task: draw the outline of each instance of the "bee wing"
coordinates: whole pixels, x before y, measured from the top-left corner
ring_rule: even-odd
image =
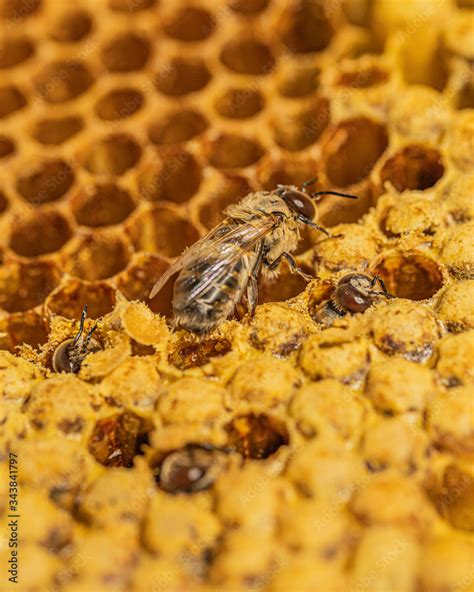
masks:
[[[186,257],[190,251],[188,249],[184,254],[177,258],[156,282],[151,290],[149,295],[149,299],[154,298],[172,276],[183,268],[186,261]]]
[[[201,280],[189,294],[189,299],[194,299],[200,296],[212,283],[219,283],[219,279],[226,274],[228,269],[232,267],[238,260],[251,251],[260,240],[274,228],[275,224],[275,220],[271,218],[263,218],[248,223],[244,223],[231,227],[229,231],[222,235],[218,232],[218,228],[211,232],[213,235],[219,237],[214,240],[208,235],[208,241],[202,244],[198,255],[203,256],[209,255],[209,253],[217,252],[218,256],[213,264],[209,266],[206,272],[202,275]],[[219,226],[225,226],[225,221],[224,223]]]

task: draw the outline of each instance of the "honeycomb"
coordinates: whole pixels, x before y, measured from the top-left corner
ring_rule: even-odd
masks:
[[[1,590],[72,592],[258,591],[281,592],[466,592],[474,590],[474,433],[473,429],[474,155],[473,1],[469,0],[93,0],[4,0],[0,7],[0,449],[1,483],[8,483],[10,452],[18,457],[19,556],[18,585],[9,581],[8,486],[0,493]],[[333,189],[358,195],[357,202],[327,195],[318,202],[318,222],[331,229],[331,238],[307,229],[295,255],[300,268],[316,277],[308,284],[283,264],[279,278],[259,285],[259,305],[253,317],[239,314],[202,339],[170,326],[173,280],[150,302],[149,290],[175,257],[223,219],[223,210],[250,192],[316,178],[315,190]],[[378,298],[363,314],[336,314],[333,307],[338,279],[352,271],[380,276],[394,298]],[[76,334],[84,305],[88,305],[87,332],[95,325],[96,348],[84,360],[77,375],[53,371],[55,349]]]

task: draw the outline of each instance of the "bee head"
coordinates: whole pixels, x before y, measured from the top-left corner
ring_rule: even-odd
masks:
[[[299,216],[307,220],[313,220],[316,213],[315,205],[310,197],[302,191],[293,186],[285,185],[279,185],[277,188],[276,193],[285,201],[289,208]]]

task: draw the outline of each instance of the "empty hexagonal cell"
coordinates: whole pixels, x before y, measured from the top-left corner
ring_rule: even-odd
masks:
[[[229,69],[239,74],[260,75],[264,75],[270,73],[275,64],[275,59],[269,47],[261,41],[251,38],[245,39],[238,39],[227,42],[221,51],[220,58],[223,64]]]
[[[121,175],[130,168],[135,166],[141,157],[142,151],[140,145],[129,135],[122,133],[115,133],[97,140],[83,152],[82,161],[84,166],[92,173],[99,174]]]
[[[3,135],[0,135],[0,158],[4,158],[14,153],[16,148],[13,140],[7,136]]]
[[[71,200],[71,208],[77,222],[82,225],[92,227],[106,226],[118,224],[124,221],[135,208],[135,204],[132,198],[128,192],[115,184],[109,182],[83,187],[75,194]]]
[[[38,10],[41,5],[41,0],[5,0],[0,6],[0,15],[5,18],[15,21],[20,21],[28,17]]]
[[[298,53],[318,52],[326,48],[330,42],[334,33],[333,28],[325,13],[324,7],[322,3],[318,3],[311,0],[298,0],[291,4],[282,17],[280,25],[283,41],[286,46],[291,52]]]
[[[15,86],[9,85],[0,87],[0,118],[5,117],[23,108],[27,105],[27,101],[23,93]]]
[[[117,287],[124,295],[128,300],[141,300],[147,303],[152,311],[166,316],[170,316],[172,312],[172,305],[174,282],[176,276],[171,278],[153,299],[149,301],[149,295],[155,283],[163,274],[169,266],[169,262],[159,255],[155,255],[147,253],[139,253],[126,270],[118,275],[115,281]]]
[[[148,134],[150,141],[157,145],[166,144],[174,144],[186,142],[200,134],[208,128],[208,121],[197,109],[184,108],[170,112],[151,124],[148,129]]]
[[[292,273],[287,264],[281,264],[279,276],[271,280],[266,280],[260,279],[259,284],[259,303],[272,302],[282,302],[293,298],[304,291],[308,282],[297,274]],[[299,265],[300,269],[311,275],[314,272],[308,267]]]
[[[126,266],[130,258],[130,246],[128,242],[122,235],[122,231],[114,232],[107,230],[95,230],[94,233],[79,236],[76,240],[72,241],[65,259],[65,268],[70,274],[85,280],[91,281],[109,278],[123,270]]]
[[[102,61],[107,69],[112,72],[129,72],[139,70],[145,67],[151,53],[151,47],[148,39],[137,33],[131,32],[125,32],[118,35],[107,44],[103,48],[101,53]]]
[[[389,73],[385,70],[381,68],[373,66],[365,69],[354,70],[342,72],[337,79],[337,84],[340,86],[358,89],[368,88],[386,82],[389,77]]]
[[[34,46],[30,40],[26,37],[19,37],[4,37],[0,42],[0,69],[12,68],[25,61],[34,54]]]
[[[89,34],[92,28],[93,24],[91,16],[87,11],[80,9],[71,9],[59,15],[57,19],[53,23],[50,29],[50,36],[56,41],[66,43],[71,43],[78,42]]]
[[[269,4],[269,0],[230,0],[229,7],[236,12],[249,15],[261,12],[266,9]]]
[[[249,193],[254,191],[247,178],[236,175],[226,175],[221,177],[215,188],[206,196],[206,201],[202,203],[199,209],[199,220],[206,228],[211,229],[222,221],[224,216],[223,212],[226,207],[233,203],[237,203]]]
[[[50,294],[46,300],[45,305],[46,310],[51,314],[57,314],[69,319],[79,320],[85,305],[88,307],[87,313],[89,318],[96,319],[105,315],[111,312],[115,305],[115,290],[107,283],[102,281],[90,282],[77,279],[70,279],[67,283],[59,287]]]
[[[9,241],[10,248],[16,253],[25,257],[35,257],[57,251],[68,241],[72,234],[72,228],[70,222],[64,215],[57,211],[51,210],[47,211],[30,211],[14,218],[12,223]]]
[[[170,257],[175,257],[181,254],[185,248],[194,243],[199,237],[198,231],[190,221],[177,213],[174,209],[167,206],[157,204],[149,209],[141,211],[131,218],[127,226],[127,231],[136,249],[145,251],[154,252]]]
[[[48,339],[48,330],[45,320],[41,314],[31,310],[26,312],[15,313],[11,315],[8,320],[8,330],[13,346],[25,344],[35,348],[45,343]]]
[[[314,99],[310,107],[295,112],[283,113],[278,113],[273,120],[273,127],[275,140],[279,145],[288,150],[294,151],[301,150],[312,144],[318,139],[329,123],[330,117],[330,112],[329,101],[324,97]]]
[[[16,188],[19,194],[27,201],[34,204],[41,204],[57,200],[65,194],[70,188],[74,182],[74,174],[72,168],[65,160],[57,158],[58,159],[39,160],[28,167],[24,167],[17,180]]]
[[[320,68],[313,65],[303,64],[299,64],[292,61],[286,62],[280,65],[277,77],[277,87],[278,91],[282,96],[290,98],[297,98],[305,96],[311,93],[318,87],[320,75]]]
[[[371,272],[381,277],[390,293],[398,297],[417,301],[431,298],[442,287],[444,280],[442,270],[435,260],[415,252],[407,252],[391,251],[379,257],[371,267]]]
[[[102,97],[95,105],[95,112],[100,118],[109,121],[113,121],[128,118],[141,109],[144,103],[144,98],[142,93],[132,88],[119,88],[111,91]]]
[[[258,90],[251,88],[230,88],[222,93],[217,99],[215,103],[215,107],[218,113],[224,117],[228,118],[237,119],[248,118],[253,116],[262,110],[264,106],[264,100],[261,94]]]
[[[202,176],[201,167],[192,154],[180,148],[168,148],[160,153],[161,159],[150,164],[139,174],[138,181],[140,196],[148,201],[166,200],[181,203],[187,201],[198,191]]]
[[[156,88],[163,94],[175,97],[186,95],[203,89],[207,84],[211,78],[211,73],[206,64],[200,57],[176,57],[166,62],[162,63],[156,74],[155,81]]]
[[[59,145],[71,138],[83,129],[84,125],[83,121],[80,117],[71,115],[57,118],[46,118],[38,120],[34,125],[32,132],[33,137],[42,144],[49,145]]]
[[[407,146],[401,151],[388,159],[383,166],[380,175],[382,186],[385,181],[389,181],[398,191],[411,190],[424,190],[433,186],[444,175],[444,167],[440,153],[435,149],[416,144],[412,144]]]
[[[11,261],[0,266],[0,308],[9,312],[19,312],[28,310],[40,305],[51,291],[58,285],[60,278],[60,271],[56,264],[49,261],[21,262],[13,262]]]
[[[318,164],[315,160],[307,158],[290,157],[280,158],[276,158],[268,156],[261,160],[257,168],[257,179],[262,188],[269,191],[274,190],[278,184],[287,185],[295,185],[299,187],[305,182],[313,179],[317,176]],[[319,186],[311,185],[312,190],[319,189]]]
[[[264,151],[261,145],[255,140],[240,135],[228,133],[221,133],[208,139],[203,143],[204,153],[211,165],[219,169],[247,167],[257,162],[263,156]]]
[[[44,66],[33,78],[36,89],[40,96],[48,103],[54,104],[69,101],[83,94],[93,83],[94,79],[87,66],[79,60],[62,60],[52,62]]]
[[[360,117],[340,122],[331,133],[324,147],[325,166],[327,178],[334,186],[345,187],[356,183],[368,176],[377,161],[388,146],[388,136],[384,126],[366,118]]]
[[[191,5],[179,8],[164,22],[163,27],[164,32],[169,36],[181,41],[190,42],[201,41],[211,35],[215,27],[215,20],[211,13],[200,7]]]

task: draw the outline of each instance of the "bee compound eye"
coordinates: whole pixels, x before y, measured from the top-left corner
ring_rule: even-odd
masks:
[[[78,371],[74,369],[74,364],[70,356],[71,347],[73,343],[73,339],[67,339],[60,344],[56,349],[53,356],[52,362],[53,368],[55,372],[61,372],[74,373]]]
[[[351,313],[359,313],[364,311],[372,305],[372,301],[369,295],[362,292],[349,281],[339,286],[337,290],[337,298],[341,307]]]
[[[170,493],[191,493],[204,490],[210,487],[219,473],[223,463],[223,454],[216,451],[203,449],[195,447],[183,449],[170,453],[164,460],[161,465],[159,479],[159,483],[162,489]]]
[[[282,197],[290,208],[298,214],[308,219],[313,220],[316,212],[312,199],[302,192],[294,189],[284,189],[282,193]]]

